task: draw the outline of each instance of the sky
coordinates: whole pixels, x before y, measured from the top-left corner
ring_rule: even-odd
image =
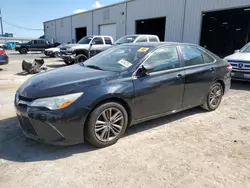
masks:
[[[87,10],[89,10],[122,1],[123,0],[62,0],[1,0],[0,7],[2,12],[4,33],[8,32],[9,33],[13,33],[15,37],[28,37],[35,38],[44,35],[43,28],[43,22],[46,21],[62,17]],[[26,30],[28,29],[35,29],[37,30]],[[27,29],[22,29],[26,27]]]

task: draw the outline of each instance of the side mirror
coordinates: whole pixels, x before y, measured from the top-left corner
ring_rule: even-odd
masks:
[[[235,53],[239,53],[241,51],[239,50],[235,50],[234,54]]]
[[[137,76],[144,76],[149,75],[150,71],[151,73],[153,69],[153,67],[147,65],[143,65],[138,69],[137,74]]]
[[[97,44],[96,43],[95,41],[94,41],[92,41],[90,45],[92,46]]]

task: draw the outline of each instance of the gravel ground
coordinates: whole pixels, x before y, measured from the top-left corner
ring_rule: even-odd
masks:
[[[221,105],[218,110],[209,113],[197,108],[151,121],[129,128],[123,138],[116,145],[102,149],[96,149],[87,144],[83,144],[70,147],[57,147],[41,144],[34,141],[25,139],[17,126],[17,122],[13,105],[14,92],[29,76],[21,76],[21,59],[31,60],[37,57],[42,57],[42,54],[31,54],[22,56],[11,52],[10,57],[10,64],[1,67],[0,76],[0,182],[0,188],[25,187],[29,188],[58,187],[84,187],[88,188],[95,187],[144,187],[185,188],[250,188],[250,182],[250,99],[250,83],[233,82],[231,91],[225,96]],[[52,68],[64,66],[60,60],[47,58],[45,63]]]

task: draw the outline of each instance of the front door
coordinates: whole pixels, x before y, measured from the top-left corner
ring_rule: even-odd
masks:
[[[166,46],[162,47],[154,52],[152,54],[142,65],[146,67],[151,67],[150,70],[151,70],[149,74],[142,76],[138,76],[134,81],[135,93],[135,97],[134,101],[135,105],[135,109],[134,110],[136,119],[139,120],[150,118],[151,116],[158,115],[174,111],[181,108],[184,89],[185,75],[181,62],[179,59],[177,48],[173,46]]]
[[[208,92],[211,85],[212,84],[215,77],[216,66],[214,58],[204,51],[194,46],[181,46],[181,50],[183,58],[185,69],[186,78],[185,81],[185,90],[183,100],[183,108],[186,108],[201,105],[203,102],[204,98]]]

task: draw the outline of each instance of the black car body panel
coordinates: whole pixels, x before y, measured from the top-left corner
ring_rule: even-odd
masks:
[[[141,66],[142,62],[152,53],[157,49],[164,45],[173,45],[178,46],[178,43],[154,43],[150,45],[155,48],[143,59],[139,63],[124,71],[120,72],[104,71],[86,67],[80,64],[73,65],[69,67],[61,68],[36,75],[28,80],[18,89],[15,101],[15,105],[17,113],[22,129],[28,137],[48,143],[59,145],[69,145],[84,142],[84,127],[89,115],[94,108],[105,101],[116,101],[122,104],[126,109],[129,115],[129,126],[133,124],[176,112],[203,104],[209,89],[214,82],[221,82],[225,93],[229,90],[231,81],[231,74],[226,68],[228,64],[219,58],[214,56],[216,62],[208,64],[190,67],[184,67],[181,52],[178,51],[180,59],[181,68],[150,73],[144,76],[138,76],[137,71]],[[58,110],[50,110],[46,108],[38,107],[30,107],[30,104],[36,99],[75,93],[81,92],[85,93],[68,107]],[[144,46],[147,44],[132,44]]]
[[[5,65],[9,63],[9,57],[5,54],[0,54],[0,65]]]

